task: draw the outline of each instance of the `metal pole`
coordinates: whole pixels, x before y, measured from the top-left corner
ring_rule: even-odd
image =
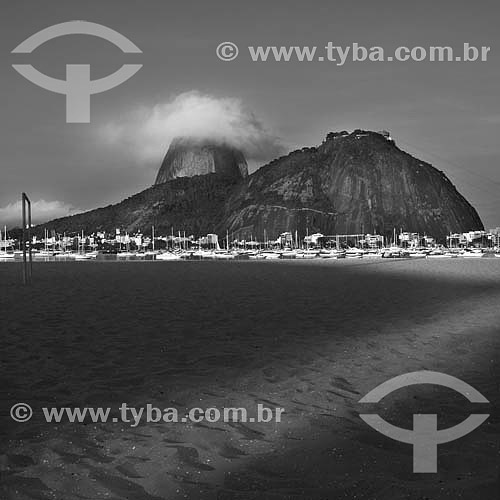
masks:
[[[31,202],[28,197],[27,199],[28,207],[28,231],[29,253],[29,280],[31,283],[32,277],[33,266],[32,247],[32,242],[31,233],[32,221],[31,206]]]
[[[23,220],[22,235],[23,259],[23,283],[26,285],[30,283],[32,279],[33,261],[32,257],[31,234],[32,219],[31,214],[31,203],[26,193],[22,193],[22,216]],[[27,244],[29,244],[29,266],[27,259]]]
[[[23,284],[26,285],[27,283],[27,270],[26,247],[26,216],[25,193],[22,193],[22,231],[22,239],[23,261]]]

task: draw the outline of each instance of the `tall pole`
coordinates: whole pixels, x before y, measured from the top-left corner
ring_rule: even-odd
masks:
[[[30,282],[31,282],[33,266],[32,249],[32,243],[31,245],[32,239],[31,234],[32,220],[31,207],[31,203],[29,199],[27,199],[28,207],[28,232],[29,252],[29,256],[30,270],[29,268]]]
[[[23,261],[23,284],[26,285],[28,280],[27,273],[27,266],[26,243],[26,210],[25,195],[23,192],[22,197],[22,239]]]
[[[23,219],[22,236],[23,264],[23,283],[26,285],[30,283],[32,278],[32,257],[31,234],[31,227],[32,223],[31,214],[31,203],[26,193],[22,193],[22,217]],[[27,242],[29,245],[29,265],[27,259]]]

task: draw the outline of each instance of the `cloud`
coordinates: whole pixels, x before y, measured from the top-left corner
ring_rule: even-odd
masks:
[[[251,112],[245,108],[240,100],[231,98],[218,98],[195,91],[191,91],[179,95],[169,102],[160,103],[150,108],[142,107],[133,111],[119,120],[107,124],[100,131],[100,136],[109,144],[126,148],[140,161],[157,162],[161,160],[173,138],[183,136],[225,142],[242,150],[248,161],[265,162],[284,153],[284,149],[279,139],[267,130],[263,123]]]
[[[32,223],[35,225],[43,223],[57,218],[75,214],[80,211],[71,206],[59,201],[51,201],[39,200],[32,203]],[[10,227],[22,227],[22,207],[21,200],[6,206],[0,209],[0,222],[2,226],[6,225]]]

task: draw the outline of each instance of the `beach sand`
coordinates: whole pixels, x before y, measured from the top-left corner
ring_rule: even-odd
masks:
[[[500,259],[429,260],[234,262],[129,262],[35,263],[32,287],[22,287],[19,263],[0,264],[2,352],[0,495],[1,500],[152,499],[233,499],[492,500],[500,497],[499,483],[500,391]],[[401,389],[370,408],[395,425],[412,429],[413,413],[437,413],[439,429],[458,424],[471,413],[491,413],[489,420],[469,435],[438,447],[438,473],[417,475],[412,472],[412,446],[383,437],[358,417],[367,409],[358,399],[387,379],[415,370],[434,370],[458,377],[479,390],[491,404],[473,404],[451,390],[430,386]],[[281,423],[140,423],[135,429],[125,423],[45,423],[41,407],[116,407],[125,402],[128,406],[187,407],[244,407],[252,411],[258,403],[285,408]],[[28,423],[16,423],[7,416],[12,405],[21,401],[33,406],[34,416]]]

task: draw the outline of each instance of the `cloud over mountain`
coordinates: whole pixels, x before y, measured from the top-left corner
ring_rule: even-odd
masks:
[[[160,161],[172,140],[179,136],[197,139],[205,139],[228,144],[241,150],[250,162],[264,162],[282,154],[284,149],[279,139],[269,131],[265,125],[238,99],[230,98],[218,98],[195,91],[190,91],[179,95],[167,102],[159,103],[152,107],[141,107],[104,126],[100,133],[109,144],[125,147],[140,161]]]

